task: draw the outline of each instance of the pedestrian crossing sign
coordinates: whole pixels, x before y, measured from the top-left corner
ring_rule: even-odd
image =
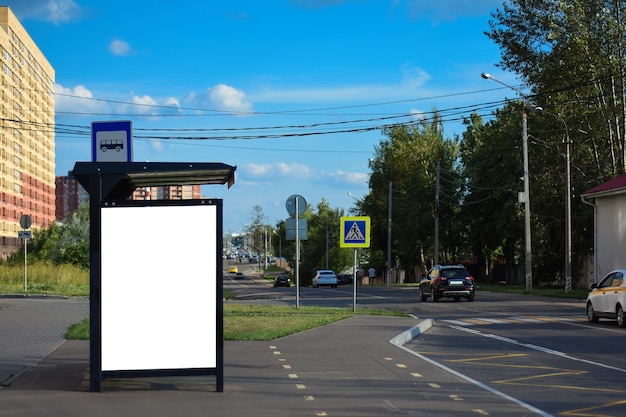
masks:
[[[340,234],[341,238],[340,243],[340,247],[355,248],[363,248],[370,247],[370,216],[360,216],[344,217],[346,216],[340,218]]]

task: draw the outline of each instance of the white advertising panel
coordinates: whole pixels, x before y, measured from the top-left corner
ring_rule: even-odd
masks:
[[[217,331],[216,327],[217,255],[217,208],[213,205],[121,207],[103,207],[101,211],[101,315],[102,371],[208,368],[216,368]]]

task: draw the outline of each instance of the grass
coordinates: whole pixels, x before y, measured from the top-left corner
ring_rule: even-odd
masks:
[[[26,294],[31,295],[38,294],[73,296],[89,296],[89,271],[84,270],[72,265],[62,265],[58,266],[47,262],[36,262],[27,265],[25,278],[24,265],[12,266],[5,264],[0,264],[0,294]]]
[[[375,309],[357,309],[356,313],[346,308],[310,307],[309,306],[297,308],[293,306],[243,305],[224,304],[224,340],[253,341],[265,341],[272,340],[345,319],[357,315],[387,315],[405,317],[409,316],[404,313]],[[89,321],[87,319],[70,327],[66,335],[67,339],[89,340]]]

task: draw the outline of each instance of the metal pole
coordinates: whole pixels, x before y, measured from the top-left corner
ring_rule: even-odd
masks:
[[[571,243],[572,239],[571,232],[572,234],[571,215],[571,182],[570,159],[570,140],[567,125],[565,125],[566,129],[566,170],[565,179],[566,187],[565,191],[566,225],[566,235],[565,240],[566,248],[565,271],[565,292],[570,293],[572,289],[572,283],[571,262],[572,250]]]
[[[27,243],[28,239],[26,237],[24,240],[24,249],[25,247],[24,254],[24,292],[26,293],[28,292],[27,275]]]
[[[296,290],[296,308],[299,308],[300,300],[300,293],[299,270],[299,254],[300,250],[299,245],[299,235],[298,202],[299,198],[295,198],[295,247],[296,251],[295,258],[295,266],[296,272],[295,270]]]
[[[531,239],[530,216],[530,197],[528,147],[527,120],[528,112],[524,104],[522,111],[522,128],[523,162],[524,202],[525,228],[525,270],[526,292],[532,292],[532,288],[533,284],[532,279],[532,258]]]
[[[434,264],[439,264],[439,198],[440,176],[440,160],[437,160],[436,171],[436,183],[435,206],[435,219],[434,242]]]
[[[388,203],[388,228],[387,251],[387,266],[388,270],[387,275],[387,286],[391,286],[392,269],[391,258],[392,228],[392,182],[391,178],[389,182]]]
[[[356,312],[356,299],[357,289],[356,291],[357,285],[357,250],[355,247],[354,251],[353,270],[353,312]]]

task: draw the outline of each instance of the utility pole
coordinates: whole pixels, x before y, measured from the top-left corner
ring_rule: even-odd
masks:
[[[435,219],[434,242],[434,264],[439,264],[439,199],[440,177],[440,160],[437,160],[436,169],[436,183],[435,206]]]

